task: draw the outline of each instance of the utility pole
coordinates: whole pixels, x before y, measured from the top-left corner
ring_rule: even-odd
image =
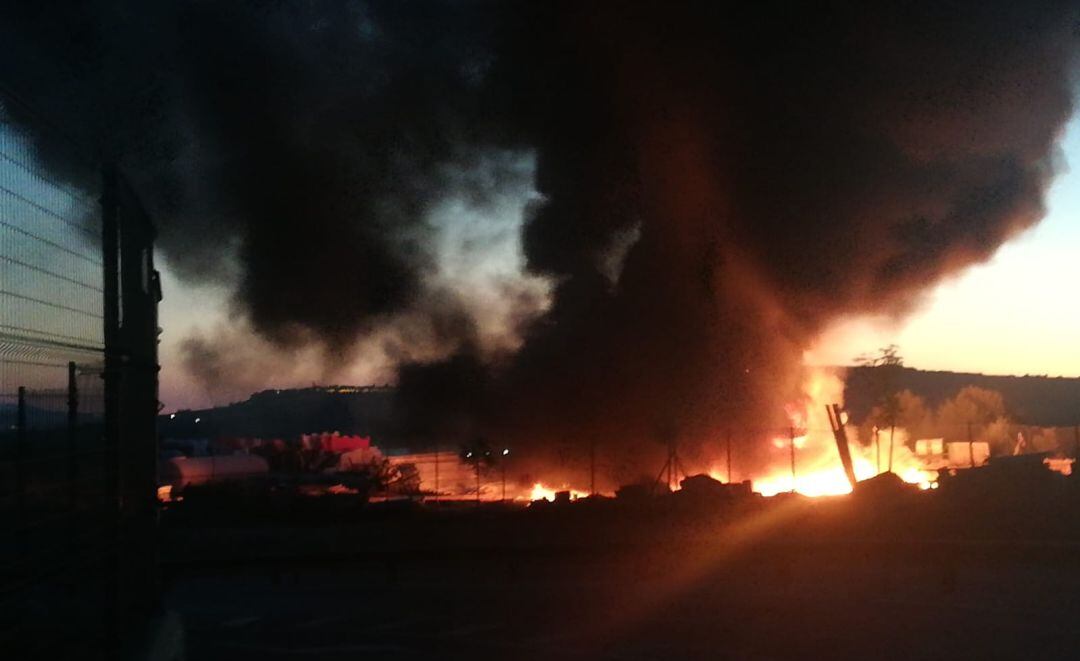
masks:
[[[674,486],[678,486],[679,472],[681,471],[685,477],[686,473],[679,462],[678,458],[677,441],[673,436],[668,438],[667,443],[667,459],[655,479],[653,485],[654,490],[659,485],[661,478],[665,478],[667,487],[671,491],[675,491]]]
[[[440,447],[438,442],[436,440],[435,449],[434,486],[434,491],[435,501],[438,502],[439,498],[439,465],[440,461],[439,454]]]
[[[596,495],[595,480],[595,471],[596,441],[594,435],[590,435],[589,453],[590,495]]]
[[[673,448],[674,448],[673,441],[669,440],[667,443],[667,490],[671,491],[672,485],[672,470],[675,466],[672,466],[672,459],[675,455]]]
[[[732,472],[732,452],[731,441],[732,441],[730,428],[726,434],[727,475],[727,481],[730,485],[733,481]]]
[[[975,467],[973,447],[972,424],[970,420],[967,423],[967,437],[969,448],[969,457],[970,465],[973,469]]]
[[[854,492],[857,485],[857,479],[854,470],[854,466],[845,427],[844,416],[838,404],[826,405],[830,424],[837,446],[838,453],[846,476]]]
[[[895,424],[890,425],[889,449],[888,464],[888,471],[892,473],[893,459],[893,441],[895,428]]]
[[[77,380],[77,364],[71,360],[68,364],[67,413],[67,449],[68,509],[70,514],[74,515],[77,509],[77,500],[78,464],[76,460],[78,431],[78,403]],[[71,526],[71,539],[75,540],[75,515],[68,519]],[[71,549],[75,548],[74,541]]]
[[[506,464],[511,451],[507,448],[503,448],[501,455],[501,460],[500,464],[501,468],[501,500],[505,503],[506,497]]]
[[[27,479],[25,466],[27,457],[27,390],[25,386],[19,386],[17,390],[16,433],[16,506],[20,527],[25,526],[27,521],[26,510],[26,497]]]
[[[874,442],[876,454],[876,473],[881,474],[881,461],[880,438],[880,431],[877,426],[874,426],[873,433],[874,431]]]
[[[795,431],[794,427],[789,427],[790,439],[790,458],[792,482],[791,492],[795,494],[796,488],[796,479],[795,456]]]
[[[1080,424],[1076,424],[1074,427],[1074,457],[1073,470],[1077,469],[1077,461],[1080,461]]]

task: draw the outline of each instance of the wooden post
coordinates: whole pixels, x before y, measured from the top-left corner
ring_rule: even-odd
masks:
[[[667,443],[667,490],[672,490],[672,472],[675,468],[672,458],[675,454],[672,450],[672,442],[670,439]]]
[[[791,492],[795,494],[796,488],[796,479],[795,456],[795,431],[794,427],[789,427],[790,441],[790,458],[792,482],[792,487]]]
[[[1077,461],[1080,461],[1080,424],[1074,425],[1074,461],[1072,466],[1072,470],[1075,471],[1077,467]]]
[[[851,455],[842,412],[838,404],[826,405],[826,409],[837,446],[838,451],[845,474],[853,490],[857,487],[857,480]]]
[[[435,462],[434,489],[435,501],[438,502],[439,496],[439,464],[440,460],[439,455],[439,443],[436,441],[435,448]]]
[[[733,483],[732,468],[732,459],[731,432],[729,429],[726,436],[727,474],[727,481],[729,484]]]
[[[888,465],[888,471],[892,472],[893,463],[894,445],[894,436],[895,426],[894,424],[890,426],[889,448]]]
[[[967,423],[967,437],[969,448],[969,457],[970,465],[973,469],[975,467],[973,447],[972,424],[970,420]]]
[[[596,449],[595,447],[596,443],[594,435],[590,435],[589,458],[590,486],[590,495],[596,495],[595,480],[595,461]]]
[[[880,431],[875,425],[874,430],[874,440],[876,456],[876,473],[879,474],[881,473],[881,463],[880,440]]]

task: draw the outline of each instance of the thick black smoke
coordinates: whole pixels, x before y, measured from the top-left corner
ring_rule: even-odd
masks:
[[[548,201],[525,222],[524,237],[529,267],[558,282],[553,309],[532,330],[512,365],[492,376],[458,357],[437,369],[414,367],[403,371],[404,394],[418,393],[415,404],[431,402],[433,390],[452,393],[455,404],[476,403],[478,426],[488,433],[555,446],[568,439],[581,448],[587,439],[648,456],[656,441],[681,440],[686,451],[732,432],[739,441],[756,441],[787,426],[781,404],[797,396],[801,354],[828,321],[853,311],[901,315],[917,302],[919,293],[948,274],[989,257],[1002,243],[1041,218],[1043,193],[1054,171],[1055,143],[1071,110],[1075,8],[1063,4],[905,3],[891,9],[864,6],[792,7],[787,3],[759,3],[734,9],[717,5],[587,4],[555,17],[554,32],[522,49],[552,52],[552,60],[535,61],[538,96],[524,98],[521,116],[537,119],[532,136],[539,148],[538,188]],[[637,237],[614,283],[601,266],[625,236]],[[433,429],[457,428],[435,416]],[[742,450],[744,467],[759,442]]]
[[[431,260],[424,214],[462,179],[455,172],[477,164],[495,123],[480,104],[493,27],[480,7],[459,8],[449,3],[231,3],[179,2],[11,3],[0,13],[6,50],[1,77],[96,157],[118,160],[143,193],[161,227],[161,245],[183,276],[193,279],[231,279],[230,264],[234,252],[239,260],[237,303],[260,332],[280,342],[318,340],[339,349],[416,298]],[[49,165],[62,171],[69,146],[43,131],[38,150]],[[482,199],[485,190],[463,191]]]
[[[445,341],[458,349],[444,364],[403,366],[402,398],[416,433],[490,433],[512,440],[595,440],[626,444],[676,437],[701,442],[740,422],[766,427],[797,385],[800,354],[828,320],[853,312],[903,313],[938,279],[990,256],[1000,244],[1039,220],[1060,131],[1071,110],[1076,14],[1071,3],[836,3],[812,7],[778,3],[567,2],[563,3],[389,2],[361,3],[80,3],[4,8],[4,77],[105,155],[119,159],[137,179],[162,225],[163,247],[188,278],[226,277],[219,265],[230,250],[239,255],[238,305],[259,332],[279,343],[315,341],[339,350],[404,309],[421,304],[433,257],[426,211],[460,187],[459,172],[480,163],[490,150],[532,150],[536,155],[538,200],[524,221],[523,238],[528,268],[554,283],[551,311],[523,331],[524,345],[514,357],[493,362],[475,347],[473,323]],[[466,191],[482,203],[486,190]]]

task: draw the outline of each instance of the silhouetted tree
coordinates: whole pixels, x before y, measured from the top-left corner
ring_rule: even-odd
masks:
[[[893,440],[901,409],[901,403],[898,391],[899,379],[903,369],[903,359],[899,353],[899,347],[894,343],[881,348],[874,354],[863,354],[855,359],[855,364],[872,369],[874,388],[877,402],[870,418],[877,429],[889,428],[888,471],[892,470]]]
[[[1007,454],[1011,452],[1013,439],[1010,433],[1010,424],[1002,395],[996,391],[974,386],[967,386],[958,391],[953,398],[945,401],[939,406],[936,418],[937,427],[944,436],[956,439],[967,439],[969,425],[973,439],[989,442],[994,454]]]
[[[906,440],[913,450],[915,440],[922,438],[928,438],[938,434],[935,422],[933,410],[927,406],[924,399],[910,390],[904,389],[895,394],[896,405],[894,415],[896,426],[904,429],[907,433]],[[867,417],[861,432],[867,435],[859,438],[872,438],[873,429],[883,424],[888,417],[888,413],[880,406],[874,406]]]

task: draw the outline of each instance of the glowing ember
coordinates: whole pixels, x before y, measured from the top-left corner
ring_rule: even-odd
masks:
[[[811,371],[804,388],[806,399],[800,407],[789,407],[788,414],[797,435],[794,439],[795,453],[795,476],[793,485],[790,453],[792,441],[791,436],[774,438],[771,445],[774,458],[765,474],[752,480],[754,490],[767,496],[793,491],[809,496],[841,495],[852,491],[844,472],[826,412],[827,404],[842,402],[843,382],[836,374],[821,368]],[[903,480],[926,489],[932,486],[934,475],[906,445],[906,432],[898,427],[893,435],[892,470]],[[855,474],[858,480],[868,479],[879,473],[873,444],[865,445],[859,444],[856,428],[847,428]],[[888,447],[887,434],[881,438],[882,470],[886,470]]]
[[[179,502],[183,501],[183,496],[173,493],[173,485],[168,484],[164,485],[157,486],[157,500],[162,503]]]
[[[1068,476],[1072,474],[1074,460],[1070,458],[1047,458],[1044,462],[1050,470],[1060,473],[1063,475]]]

